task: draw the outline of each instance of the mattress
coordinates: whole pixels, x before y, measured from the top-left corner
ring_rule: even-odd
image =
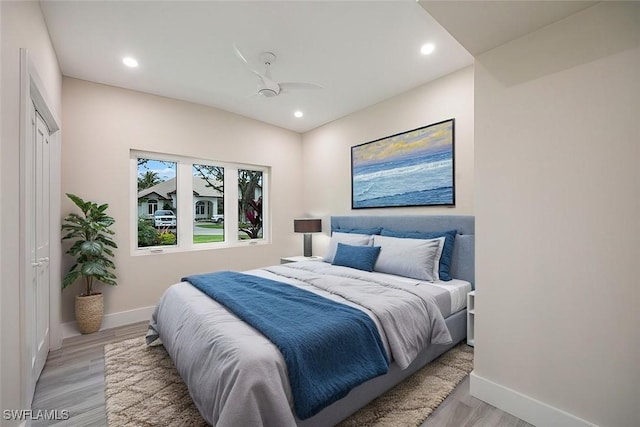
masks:
[[[466,308],[467,304],[467,295],[472,289],[471,283],[467,281],[459,279],[453,279],[450,281],[439,281],[430,284],[439,287],[449,292],[451,299],[451,314],[455,313]]]

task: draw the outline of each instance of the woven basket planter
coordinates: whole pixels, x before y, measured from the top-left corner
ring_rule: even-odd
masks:
[[[76,296],[75,305],[75,310],[77,326],[79,330],[82,334],[86,334],[93,333],[99,330],[102,322],[104,307],[102,294],[95,294],[88,296]]]

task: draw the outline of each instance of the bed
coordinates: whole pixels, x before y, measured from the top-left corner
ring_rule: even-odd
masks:
[[[226,272],[194,276],[169,288],[162,297],[151,319],[147,341],[150,345],[162,343],[174,362],[201,414],[212,425],[332,426],[336,424],[461,341],[466,337],[466,293],[474,287],[474,218],[470,216],[439,216],[415,215],[373,216],[353,215],[331,217],[332,240],[325,261],[307,261],[267,267],[242,273]],[[235,302],[226,300],[228,295],[262,289],[266,285],[274,286],[272,293],[293,292],[319,300],[321,312],[332,311],[336,305],[345,309],[359,327],[366,328],[368,323],[375,326],[357,332],[358,338],[373,329],[375,338],[355,346],[361,350],[353,362],[341,344],[333,346],[341,351],[318,350],[313,339],[307,355],[338,371],[344,362],[364,367],[365,375],[345,384],[318,385],[317,392],[299,385],[304,372],[313,370],[303,360],[301,367],[289,363],[300,356],[292,356],[280,336],[266,338],[272,319],[263,319],[268,326],[252,323],[262,308],[253,308],[251,299],[270,301],[271,294],[246,298]],[[407,270],[407,259],[399,265],[392,256],[397,248],[411,248],[411,254],[432,254],[438,246],[436,261],[415,272]],[[269,301],[264,317],[277,317],[281,311],[292,317],[296,311]],[[372,263],[361,267],[362,260],[377,251]],[[336,391],[334,396],[321,394],[323,388]],[[445,234],[453,243],[444,250]],[[338,318],[332,313],[328,324]],[[327,331],[341,328],[328,325]],[[315,400],[307,400],[323,398],[319,407]]]

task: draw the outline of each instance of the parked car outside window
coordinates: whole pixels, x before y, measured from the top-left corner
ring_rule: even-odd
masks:
[[[157,210],[154,214],[154,227],[177,227],[177,218],[174,212],[170,210]]]
[[[217,215],[212,215],[211,220],[215,223],[216,223],[220,224],[224,222],[224,215],[222,214],[215,214]]]

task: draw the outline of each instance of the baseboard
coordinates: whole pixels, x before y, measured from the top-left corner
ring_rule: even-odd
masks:
[[[473,370],[470,375],[470,394],[475,397],[538,427],[598,427],[598,426],[555,407],[549,405],[532,398],[521,393],[498,384],[479,376]]]
[[[142,308],[120,312],[104,315],[100,330],[110,329],[135,323],[150,320],[152,314],[155,306],[149,306]],[[81,335],[76,326],[76,321],[60,324],[63,339]]]

